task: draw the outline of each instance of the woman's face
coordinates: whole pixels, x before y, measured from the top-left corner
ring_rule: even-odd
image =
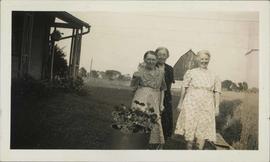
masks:
[[[156,56],[152,54],[148,54],[144,60],[145,64],[146,62],[146,67],[148,68],[152,68],[151,69],[155,67],[157,63],[157,57]]]
[[[167,56],[167,51],[164,49],[162,49],[157,52],[157,57],[158,61],[160,64],[164,64],[166,61],[168,54]]]
[[[207,69],[210,59],[208,55],[206,54],[200,54],[199,57],[199,66],[202,68]]]

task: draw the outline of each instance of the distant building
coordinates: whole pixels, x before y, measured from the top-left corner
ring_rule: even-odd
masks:
[[[183,77],[187,70],[195,68],[199,66],[197,61],[196,58],[197,57],[195,53],[191,50],[187,51],[184,55],[182,55],[176,63],[173,68],[174,68],[174,76],[175,80],[183,80]]]
[[[50,78],[52,75],[52,70],[53,66],[47,66],[52,62],[53,54],[52,53],[55,41],[62,41],[60,40],[71,38],[71,44],[69,64],[69,76],[75,78],[78,74],[80,59],[80,51],[81,47],[82,35],[89,33],[90,29],[90,25],[83,21],[66,12],[43,12],[21,11],[13,11],[12,14],[12,78],[17,78],[25,75],[29,75],[36,79],[41,79]],[[62,37],[60,32],[56,33],[62,28],[71,29],[71,35]],[[63,22],[56,22],[56,18],[62,21]]]
[[[113,80],[120,79],[118,78],[122,75],[121,74],[119,71],[113,70],[106,70],[105,73],[107,79]]]
[[[245,54],[246,58],[246,74],[247,78],[246,78],[249,85],[249,88],[256,87],[258,88],[259,86],[259,54],[259,49],[251,49]]]
[[[189,50],[179,58],[179,59],[175,64],[173,68],[174,68],[174,73],[175,83],[174,85],[173,83],[171,88],[175,90],[179,90],[181,87],[181,85],[184,75],[185,74],[187,70],[195,68],[199,66],[196,57],[198,56],[191,50]]]
[[[106,78],[106,73],[103,71],[98,71],[98,78],[102,79],[105,78]]]
[[[120,79],[124,81],[130,81],[131,79],[131,78],[130,74],[124,74],[120,76]]]

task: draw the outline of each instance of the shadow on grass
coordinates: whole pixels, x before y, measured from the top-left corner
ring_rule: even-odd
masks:
[[[234,143],[239,141],[241,137],[242,125],[240,119],[235,118],[235,113],[234,113],[239,107],[242,103],[242,101],[238,99],[234,100],[225,100],[220,103],[220,111],[219,116],[216,117],[216,124],[217,132],[221,134],[226,141],[227,142],[231,145]]]

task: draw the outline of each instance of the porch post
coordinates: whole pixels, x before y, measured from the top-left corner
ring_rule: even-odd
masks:
[[[53,65],[54,67],[54,62],[55,48],[55,41],[52,40],[52,51],[51,55],[52,53],[51,58],[52,56],[51,61],[50,74],[50,79],[52,82],[53,78],[53,67],[54,69]]]
[[[68,73],[69,77],[72,77],[73,67],[74,52],[75,40],[74,36],[75,32],[75,30],[74,28],[72,32],[71,43],[70,53],[69,64],[69,75]]]
[[[78,31],[79,32],[77,28],[75,31],[75,35],[74,39],[75,39],[73,52],[75,53],[73,53],[72,66],[73,64],[72,69],[72,78],[75,79],[76,77],[76,66],[77,58],[78,44],[78,33],[79,35]]]

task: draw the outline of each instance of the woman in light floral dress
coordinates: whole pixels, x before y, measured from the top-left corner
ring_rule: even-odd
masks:
[[[134,96],[132,102],[132,107],[140,109],[144,111],[146,107],[150,107],[154,108],[154,112],[158,115],[158,123],[154,125],[154,127],[150,134],[150,138],[149,143],[153,148],[161,149],[163,144],[165,143],[163,133],[160,116],[161,111],[165,108],[163,106],[164,90],[166,90],[166,84],[164,78],[164,70],[162,70],[156,66],[157,62],[157,57],[154,51],[147,51],[144,56],[144,63],[140,64],[137,71],[133,74],[133,78],[130,85],[134,88]]]
[[[221,84],[217,76],[210,72],[207,67],[210,60],[210,54],[208,50],[203,50],[198,52],[199,64],[200,64],[199,68],[189,70],[185,73],[183,82],[182,86],[181,97],[177,108],[180,112],[176,125],[175,134],[183,135],[187,143],[187,149],[192,149],[193,143],[195,142],[199,145],[199,149],[203,149],[204,144],[207,139],[212,142],[216,142],[216,136],[215,115],[218,115],[219,111],[219,100],[221,89]]]

